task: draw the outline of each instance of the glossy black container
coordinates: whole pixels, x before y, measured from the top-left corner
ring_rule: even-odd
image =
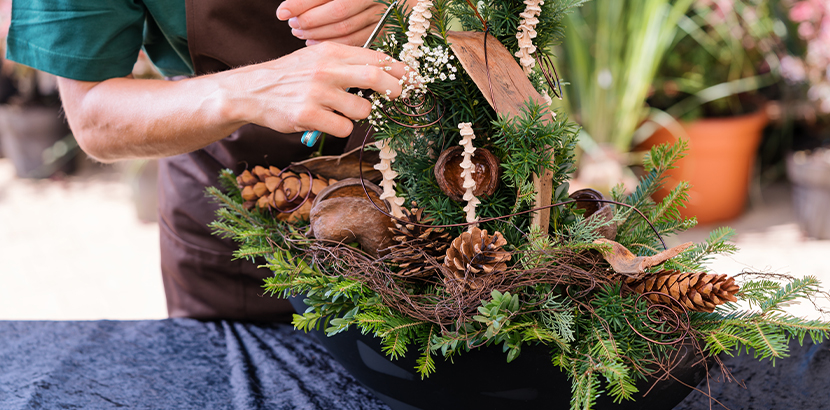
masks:
[[[510,363],[506,363],[506,354],[498,347],[488,347],[455,356],[451,363],[436,355],[436,372],[422,381],[415,370],[417,356],[416,352],[393,362],[385,356],[378,339],[353,329],[328,338],[322,330],[312,332],[332,355],[359,381],[395,410],[484,409],[570,409],[571,384],[566,375],[551,363],[550,350],[544,346],[535,345],[523,347],[521,355]],[[649,380],[638,383],[639,392],[637,400],[616,404],[605,394],[598,398],[595,410],[612,409],[647,409],[652,410],[671,409],[690,393],[692,389],[672,380],[659,382],[644,398],[640,395],[648,390],[654,382]],[[683,345],[682,358],[672,375],[690,386],[696,386],[706,375],[703,365],[691,366],[700,360],[689,347]],[[300,297],[291,299],[292,305],[301,313],[307,308]]]

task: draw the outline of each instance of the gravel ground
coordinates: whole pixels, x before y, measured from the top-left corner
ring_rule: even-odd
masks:
[[[138,221],[131,199],[131,190],[119,167],[99,165],[85,160],[78,175],[47,180],[29,180],[16,178],[12,164],[8,159],[0,158],[0,320],[159,319],[167,316],[159,265],[158,225]]]
[[[130,319],[154,319],[167,317],[159,268],[158,225],[139,221],[132,203],[130,186],[123,175],[125,166],[104,166],[83,159],[80,172],[72,176],[48,180],[24,180],[16,178],[10,160],[0,158],[0,320],[47,319],[53,320]],[[736,242],[742,249],[738,254],[713,260],[712,269],[719,273],[735,274],[744,270],[786,273],[797,276],[816,275],[830,286],[830,266],[826,258],[830,253],[830,242],[805,239],[795,223],[788,186],[773,186],[764,192],[763,203],[758,202],[741,218],[730,223],[739,233]],[[702,241],[713,226],[697,228],[671,240],[672,244],[688,241]],[[810,304],[803,304],[791,307],[791,313],[801,316],[820,317]],[[830,301],[821,301],[823,307],[830,309]]]

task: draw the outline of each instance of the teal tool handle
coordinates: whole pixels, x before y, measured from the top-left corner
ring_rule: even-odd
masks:
[[[320,131],[305,131],[300,141],[307,146],[310,147],[314,146],[319,138],[323,133]]]

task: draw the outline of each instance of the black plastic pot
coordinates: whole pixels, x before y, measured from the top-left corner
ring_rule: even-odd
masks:
[[[823,148],[811,151],[798,151],[787,156],[787,172],[793,188],[793,204],[798,222],[802,230],[807,236],[818,239],[830,239],[830,209],[827,205],[830,201],[830,149]]]
[[[15,167],[17,176],[23,178],[46,178],[59,171],[70,173],[74,171],[75,164],[73,160],[77,151],[77,145],[61,112],[60,106],[30,106],[0,105],[0,142],[4,155],[10,159]]]
[[[511,363],[506,363],[506,354],[498,347],[488,347],[456,356],[451,363],[436,356],[436,372],[422,381],[415,370],[417,353],[394,361],[389,360],[382,351],[379,339],[361,334],[356,328],[331,337],[320,331],[312,332],[326,348],[353,376],[394,410],[487,409],[566,409],[570,407],[571,383],[567,376],[551,363],[551,354],[547,347],[537,345],[524,347],[520,356]],[[703,365],[691,366],[700,360],[688,346],[682,346],[681,357],[672,375],[684,383],[673,380],[660,381],[645,397],[641,397],[654,383],[652,379],[638,383],[639,392],[637,400],[616,404],[606,395],[599,396],[595,409],[648,409],[652,410],[671,409],[692,392],[690,386],[695,386],[707,375]],[[303,312],[307,307],[300,296],[290,300],[296,311]]]

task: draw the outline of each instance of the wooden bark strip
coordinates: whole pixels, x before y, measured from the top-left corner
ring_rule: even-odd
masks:
[[[545,100],[536,90],[527,78],[522,69],[508,50],[493,36],[487,35],[487,57],[485,65],[484,39],[485,32],[467,32],[449,31],[447,37],[451,48],[467,72],[481,91],[490,105],[500,114],[507,114],[511,116],[520,115],[522,109],[529,97],[541,104],[545,104]],[[547,171],[541,176],[534,174],[534,183],[536,195],[535,208],[551,205],[552,189],[552,171]],[[550,208],[534,213],[531,223],[547,234],[550,216]],[[549,121],[554,121],[549,113],[545,118]]]
[[[340,180],[348,178],[359,178],[360,174],[359,157],[361,146],[343,154],[335,156],[323,156],[311,158],[303,161],[293,163],[293,165],[302,165],[309,169],[312,173],[326,178]],[[362,165],[364,179],[375,182],[381,180],[381,173],[372,167],[380,161],[379,160],[377,151],[364,151]]]

